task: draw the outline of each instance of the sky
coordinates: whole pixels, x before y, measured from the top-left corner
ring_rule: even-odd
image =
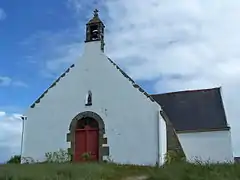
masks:
[[[11,156],[20,152],[22,122],[19,117],[64,70],[81,56],[85,32],[85,24],[92,16],[92,11],[97,7],[100,11],[100,16],[106,26],[106,54],[118,64],[149,93],[162,93],[190,89],[222,87],[222,94],[227,117],[232,130],[232,138],[234,154],[240,156],[240,144],[239,133],[240,125],[239,116],[240,98],[239,94],[240,84],[240,23],[239,19],[240,13],[240,1],[236,0],[214,0],[210,1],[206,0],[150,0],[146,1],[132,0],[49,0],[25,0],[24,3],[17,0],[0,0],[0,7],[0,142],[0,161],[5,161]]]

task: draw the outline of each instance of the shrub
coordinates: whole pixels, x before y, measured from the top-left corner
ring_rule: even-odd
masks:
[[[170,150],[166,153],[165,158],[165,164],[169,164],[177,162],[184,162],[186,161],[185,156],[181,153],[177,151],[171,150]]]
[[[49,152],[45,153],[46,162],[49,163],[59,163],[70,162],[71,158],[70,159],[70,155],[67,150],[60,149],[59,151],[53,152]]]
[[[109,163],[114,163],[114,161],[112,157],[110,156],[106,156],[104,161],[102,162]]]
[[[36,163],[34,159],[30,157],[22,157],[22,163],[25,164],[29,164]]]
[[[82,154],[81,157],[84,161],[86,161],[91,160],[92,156],[91,158],[91,153],[90,152],[86,152]]]
[[[7,162],[7,164],[20,164],[21,162],[21,156],[19,155],[15,155],[11,157]]]

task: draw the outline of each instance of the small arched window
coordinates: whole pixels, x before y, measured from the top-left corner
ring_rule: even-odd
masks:
[[[87,106],[91,106],[92,104],[92,94],[90,90],[89,90],[86,96],[85,105]]]

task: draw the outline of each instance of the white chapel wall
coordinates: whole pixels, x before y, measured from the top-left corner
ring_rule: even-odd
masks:
[[[92,42],[86,44],[84,53],[81,59],[76,63],[74,68],[53,87],[48,92],[33,109],[29,109],[26,113],[27,119],[25,125],[24,140],[23,157],[32,157],[38,160],[44,160],[44,152],[52,152],[61,148],[66,149],[70,146],[66,139],[66,134],[70,131],[68,130],[71,120],[79,113],[86,111],[93,111],[101,116],[104,121],[106,130],[106,135],[108,139],[108,145],[110,149],[110,158],[116,162],[120,163],[143,164],[149,164],[153,165],[158,161],[157,142],[158,138],[157,125],[159,106],[155,103],[151,101],[135,88],[133,88],[131,82],[127,79],[109,62],[107,58],[99,49],[99,42]],[[89,107],[85,107],[85,97],[89,89],[92,93],[93,105]],[[167,131],[164,127],[160,131]],[[163,121],[159,124],[164,126]],[[162,151],[164,149],[162,144]]]
[[[231,135],[230,131],[213,131],[209,132],[205,132],[185,133],[178,133],[178,135],[180,142],[188,160],[191,162],[194,162],[196,158],[201,161],[205,162],[209,161],[210,162],[232,162],[233,160],[233,155],[231,139]]]

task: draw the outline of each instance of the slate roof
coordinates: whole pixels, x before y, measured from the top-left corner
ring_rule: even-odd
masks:
[[[234,162],[236,163],[240,163],[240,157],[234,157]]]
[[[103,23],[99,18],[97,15],[95,18],[95,16],[86,24],[91,24],[100,23],[104,24]]]
[[[96,8],[94,11],[94,15],[92,19],[90,19],[88,23],[87,24],[87,25],[92,24],[100,23],[103,24],[103,23],[99,17],[98,12],[98,11]]]
[[[220,89],[220,87],[215,88],[190,91],[183,91],[170,93],[160,94],[155,94],[151,96],[158,102],[171,121],[176,131],[197,131],[225,129],[229,129],[227,122],[222,100]]]

